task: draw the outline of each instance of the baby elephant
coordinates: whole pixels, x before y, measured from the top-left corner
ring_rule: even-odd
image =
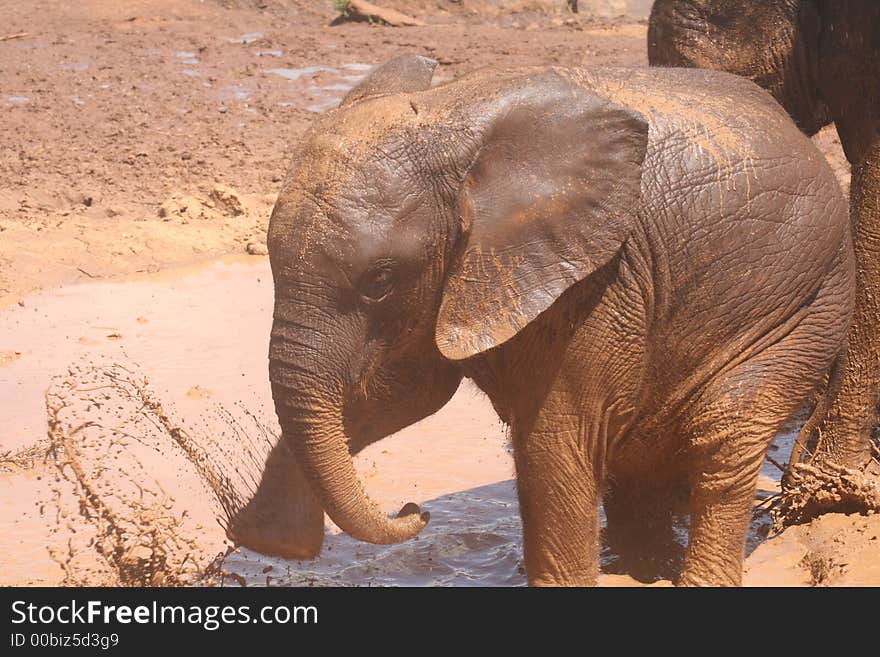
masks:
[[[352,537],[379,544],[414,538],[429,520],[413,503],[390,519],[366,496],[350,454],[439,410],[467,376],[485,392],[510,431],[514,450],[528,580],[533,585],[593,585],[598,577],[599,505],[605,503],[608,541],[632,571],[648,579],[677,563],[680,585],[738,585],[759,468],[773,435],[819,383],[844,344],[852,308],[854,271],[846,204],[823,157],[768,94],[749,81],[724,73],[696,70],[527,68],[482,70],[431,89],[432,61],[404,55],[377,69],[336,108],[318,120],[302,141],[271,217],[268,240],[276,295],[268,367],[283,436],[269,456],[257,493],[231,524],[230,536],[253,549],[289,557],[312,556],[320,551],[324,511]],[[686,551],[673,540],[673,511],[681,490],[689,496],[690,536]]]

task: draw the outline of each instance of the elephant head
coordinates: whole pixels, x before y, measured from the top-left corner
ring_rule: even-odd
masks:
[[[555,70],[510,70],[476,74],[431,90],[424,60],[405,55],[376,70],[342,104],[319,119],[302,141],[270,219],[269,248],[275,288],[274,318],[269,351],[271,387],[283,436],[265,467],[259,492],[248,514],[266,520],[266,507],[303,516],[322,508],[347,534],[372,543],[396,543],[417,535],[429,518],[409,503],[396,518],[389,518],[368,498],[356,475],[351,455],[368,444],[432,414],[450,399],[461,380],[464,362],[503,344],[550,306],[565,290],[614,258],[629,234],[638,202],[648,127],[639,115],[589,91]],[[297,554],[304,523],[296,521],[283,541],[266,541],[267,524],[244,520],[233,534],[240,543],[280,554]],[[300,499],[281,506],[271,493],[297,489]],[[305,486],[291,484],[298,476],[291,464],[303,472]]]
[[[651,65],[693,67],[725,71],[748,78],[769,91],[792,117],[803,132],[811,136],[831,121],[829,110],[819,91],[818,43],[820,32],[820,17],[815,3],[798,0],[747,1],[735,0],[656,0],[651,11],[648,33],[648,56]]]

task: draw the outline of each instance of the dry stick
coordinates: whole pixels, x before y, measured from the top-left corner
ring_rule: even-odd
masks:
[[[402,13],[398,11],[377,6],[365,0],[350,0],[345,16],[363,20],[374,20],[383,21],[389,25],[398,27],[409,26],[424,26],[424,22],[411,16]]]
[[[26,32],[19,32],[21,33],[9,34],[11,35],[0,36],[0,42],[25,37],[30,34]]]
[[[781,472],[784,473],[786,472],[786,468],[780,464],[768,454],[764,457],[774,466]]]

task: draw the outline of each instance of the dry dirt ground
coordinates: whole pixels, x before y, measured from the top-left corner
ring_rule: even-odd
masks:
[[[644,15],[615,16],[607,8],[627,3],[601,3],[605,13],[571,18],[552,2],[520,3],[519,11],[501,10],[491,0],[385,2],[389,6],[418,15],[427,26],[400,29],[368,24],[327,25],[334,14],[331,0],[128,0],[124,1],[0,0],[3,16],[0,43],[0,309],[27,305],[32,294],[76,282],[91,283],[156,272],[232,254],[251,254],[256,261],[265,256],[265,229],[291,148],[317,113],[331,106],[369,67],[407,50],[438,59],[437,79],[449,79],[479,66],[548,63],[577,65],[646,64]],[[762,543],[747,560],[746,583],[759,585],[880,584],[880,525],[876,517],[831,515]],[[2,563],[16,564],[13,554],[45,551],[50,540],[45,515],[21,513],[43,476],[38,463],[33,470],[6,463],[13,472],[0,475],[4,499],[0,509]],[[57,567],[37,566],[37,572],[6,565],[0,568],[0,584],[59,583],[63,574]],[[828,129],[815,138],[847,188],[849,175],[834,132]],[[8,364],[20,357],[15,345],[0,344],[0,383]],[[17,402],[0,398],[0,414]],[[0,432],[0,454],[9,446]]]
[[[326,27],[333,12],[329,0],[294,3],[285,11],[277,3],[150,0],[64,2],[59,0],[3,1],[3,37],[26,33],[0,43],[0,306],[19,300],[24,294],[47,286],[164,268],[222,254],[258,250],[290,150],[316,112],[339,98],[350,77],[402,51],[418,51],[440,61],[439,79],[450,78],[475,67],[492,64],[563,63],[637,63],[644,60],[644,24],[617,24],[606,30],[602,22],[583,18],[583,24],[563,25],[563,16],[528,13],[489,19],[443,14],[431,18],[447,21],[423,27],[397,29],[359,24]]]

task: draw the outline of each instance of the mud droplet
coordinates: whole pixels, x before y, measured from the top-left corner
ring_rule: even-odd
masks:
[[[212,392],[208,389],[202,387],[198,385],[193,386],[187,391],[186,396],[192,399],[204,399],[212,397]]]
[[[20,358],[21,352],[9,350],[0,350],[0,367],[7,365]]]

